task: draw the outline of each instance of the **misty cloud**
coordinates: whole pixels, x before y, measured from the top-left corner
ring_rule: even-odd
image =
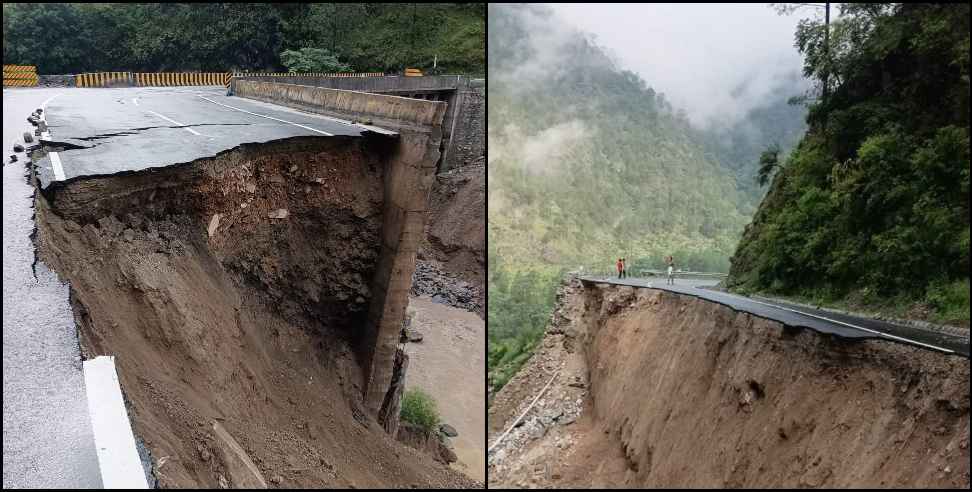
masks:
[[[799,19],[816,14],[812,9],[788,16],[780,16],[766,4],[548,4],[562,21],[560,31],[548,27],[543,37],[534,39],[534,48],[538,54],[535,66],[526,65],[523,70],[546,70],[563,62],[556,57],[558,41],[577,29],[592,34],[595,41],[612,55],[619,67],[638,73],[653,89],[665,93],[675,108],[684,108],[693,123],[701,125],[715,119],[725,122],[735,121],[756,105],[766,103],[765,98],[782,82],[801,71],[802,58],[793,45],[793,35]],[[796,87],[807,87],[801,76]]]
[[[545,129],[526,141],[523,145],[521,157],[523,165],[530,171],[536,173],[541,173],[550,168],[555,163],[562,162],[569,152],[578,146],[587,133],[585,128],[580,120],[572,120]]]
[[[496,159],[510,159],[532,174],[537,175],[548,174],[561,166],[571,152],[583,146],[591,131],[580,120],[575,119],[550,126],[532,134],[525,132],[523,128],[515,124],[507,124],[498,132],[491,126],[489,130],[490,138],[489,161]]]

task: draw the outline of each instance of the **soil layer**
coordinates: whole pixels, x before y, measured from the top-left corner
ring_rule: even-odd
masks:
[[[717,487],[742,488],[783,487],[883,487],[969,488],[969,360],[880,341],[848,342],[790,328],[691,297],[647,289],[602,286],[585,289],[576,281],[565,286],[542,346],[519,374],[500,392],[489,412],[490,444],[506,429],[554,374],[554,382],[524,420],[490,456],[490,485],[519,487]]]
[[[52,185],[37,201],[38,246],[41,258],[69,282],[84,356],[114,355],[135,431],[151,451],[154,471],[162,487],[237,487],[264,481],[272,487],[453,487],[476,483],[388,436],[361,404],[362,373],[353,349],[372,294],[368,290],[378,256],[382,203],[382,155],[369,148],[366,138],[297,138],[263,145],[247,145],[193,163],[112,176],[85,178]],[[260,477],[242,463],[253,462]]]

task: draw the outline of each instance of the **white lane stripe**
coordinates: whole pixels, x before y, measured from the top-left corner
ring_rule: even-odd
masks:
[[[50,152],[49,157],[51,161],[55,181],[60,181],[65,179],[64,169],[58,154],[57,152]],[[59,93],[49,98],[42,103],[41,107],[44,111],[41,116],[41,118],[46,124],[47,106],[52,100],[63,94]],[[49,132],[45,132],[42,136],[44,138],[50,138]]]
[[[134,105],[138,106],[139,105],[137,99],[138,98],[133,98],[132,100]]]
[[[333,136],[333,134],[302,125],[296,123],[265,115],[255,113],[231,106],[220,103],[200,95],[197,96],[212,103],[252,115],[277,121],[285,123],[328,136]]]
[[[852,328],[879,335],[885,337],[926,347],[950,353],[956,353],[949,349],[919,342],[914,340],[893,335],[852,324],[817,315],[796,310],[747,298],[745,299],[755,303],[810,317],[819,319]]]
[[[45,110],[44,120],[46,121],[46,107],[49,102],[63,94],[64,93],[59,93],[53,96],[52,96],[46,100],[41,104],[41,108]]]
[[[184,129],[197,136],[201,136],[201,134],[190,128],[189,128],[184,124],[176,121],[158,113],[153,111],[147,111],[159,117],[176,125],[184,127]]]
[[[54,178],[57,182],[65,179],[65,176],[61,161],[57,152],[50,152],[49,156],[53,167]]]
[[[96,449],[104,488],[133,488],[144,489],[148,488],[144,470],[139,457],[118,379],[113,356],[100,356],[83,362],[83,371],[89,411]]]

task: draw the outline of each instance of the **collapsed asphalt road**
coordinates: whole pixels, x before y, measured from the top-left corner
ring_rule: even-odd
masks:
[[[40,187],[35,199],[38,255],[71,284],[71,298],[83,356],[114,355],[134,430],[152,454],[151,468],[161,487],[236,487],[268,483],[286,487],[468,487],[471,480],[395,440],[364,407],[366,317],[373,290],[386,217],[387,182],[395,183],[403,166],[393,132],[226,96],[218,89],[102,89],[64,93],[46,112],[51,136],[42,140],[43,150],[34,154]],[[438,155],[438,143],[413,136],[410,150],[419,152],[426,171]]]
[[[65,92],[50,103],[47,120],[52,136],[47,145],[62,148],[57,157],[38,159],[38,174],[43,188],[53,180],[62,181],[80,176],[103,175],[187,162],[214,155],[244,143],[260,143],[298,136],[358,136],[368,129],[347,122],[242,98],[228,96],[223,88],[167,88],[77,89]]]
[[[693,296],[724,305],[738,311],[744,311],[762,318],[780,322],[789,327],[801,327],[847,339],[881,339],[970,358],[969,338],[945,333],[904,326],[881,321],[840,314],[822,310],[757,300],[737,295],[699,287],[714,285],[717,280],[676,279],[676,285],[665,285],[665,278],[635,278],[621,279],[599,276],[580,277],[583,282],[604,283],[637,287],[649,287]]]
[[[9,163],[10,149],[15,142],[23,143],[20,136],[29,127],[24,117],[64,90],[53,89],[3,90],[3,143],[5,152],[3,178],[3,488],[100,488],[102,484],[86,399],[76,330],[67,287],[41,262],[35,263],[35,248],[30,239],[35,230],[33,203],[34,188],[27,182],[26,157],[22,152],[17,162]]]

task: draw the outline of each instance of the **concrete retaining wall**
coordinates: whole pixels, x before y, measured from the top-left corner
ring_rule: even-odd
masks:
[[[291,84],[254,81],[241,79],[234,79],[231,84],[231,91],[235,95],[300,109],[321,114],[333,116],[397,130],[404,129],[425,132],[440,128],[447,106],[444,102],[419,100],[395,96]]]
[[[378,139],[388,157],[385,161],[381,248],[375,274],[371,281],[371,297],[366,325],[357,344],[364,371],[364,398],[367,408],[376,416],[389,415],[389,411],[382,411],[389,400],[386,396],[391,388],[397,347],[405,316],[417,251],[423,239],[429,199],[436,168],[441,156],[442,125],[447,103],[310,86],[234,79],[231,89],[235,95],[317,113],[361,121],[398,131],[397,138]]]
[[[284,83],[363,92],[385,93],[432,90],[456,90],[461,83],[462,76],[455,75],[447,76],[400,77],[396,76],[352,78],[344,77],[285,76],[259,76],[237,75],[236,78],[243,80]]]
[[[484,159],[486,142],[485,113],[486,102],[485,89],[485,79],[470,79],[464,76],[446,76],[345,78],[301,76],[237,76],[233,80],[278,83],[401,96],[448,102],[442,125],[442,157],[436,171],[441,172],[471,164]]]
[[[485,115],[486,109],[485,79],[464,79],[450,102],[452,108],[452,114],[447,114],[444,125],[451,125],[443,131],[449,140],[444,147],[442,162],[439,167],[439,172],[447,171],[456,168],[472,164],[485,159],[486,139]]]

